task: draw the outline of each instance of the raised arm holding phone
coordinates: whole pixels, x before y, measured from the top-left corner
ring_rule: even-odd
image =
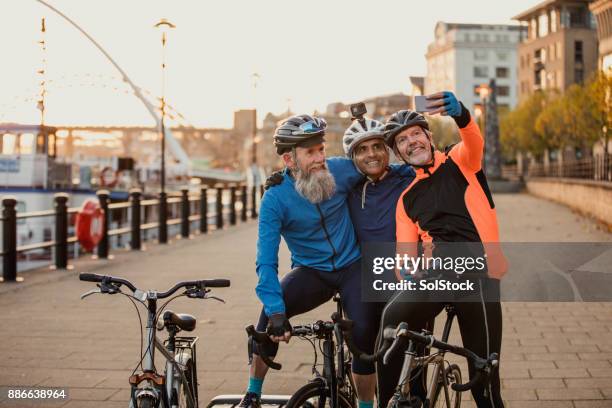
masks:
[[[430,115],[438,114],[452,117],[459,128],[461,141],[442,152],[435,149],[427,121],[420,113],[405,110],[394,113],[386,123],[386,142],[400,159],[415,169],[416,177],[403,193],[397,204],[396,215],[398,252],[416,252],[418,243],[434,245],[438,243],[471,243],[482,244],[482,249],[487,257],[488,276],[481,276],[476,279],[478,289],[471,296],[451,302],[457,313],[460,330],[464,346],[482,357],[500,351],[502,335],[502,312],[498,297],[499,291],[499,280],[505,272],[505,262],[498,245],[499,240],[498,227],[494,203],[481,165],[484,143],[480,130],[463,104],[449,91],[426,96],[426,109]],[[381,327],[394,326],[405,320],[412,330],[419,330],[432,318],[439,314],[449,302],[437,301],[430,293],[422,292],[398,291],[384,309],[381,321]],[[478,407],[503,407],[500,391],[499,370],[494,369],[489,386],[474,386],[472,393]],[[379,383],[396,383],[400,373],[392,370],[380,370]],[[469,366],[470,378],[476,371]]]

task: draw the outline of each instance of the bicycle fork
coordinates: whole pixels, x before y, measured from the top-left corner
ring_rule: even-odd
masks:
[[[399,385],[401,383],[400,392],[403,397],[410,395],[410,377],[413,366],[413,360],[416,356],[414,343],[410,340],[408,347],[404,353],[404,361],[401,372],[400,376],[400,380]]]
[[[334,346],[333,342],[330,338],[326,338],[323,343],[324,359],[324,377],[327,381],[330,392],[330,407],[338,407],[338,382],[336,376],[335,364],[334,359]]]

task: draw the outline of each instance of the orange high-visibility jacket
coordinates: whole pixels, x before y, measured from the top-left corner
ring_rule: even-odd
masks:
[[[483,155],[484,141],[478,126],[466,111],[468,122],[460,131],[461,141],[444,152],[434,151],[434,160],[431,165],[416,169],[416,177],[399,198],[396,210],[396,235],[398,246],[398,252],[417,255],[417,242],[431,243],[442,242],[481,242],[487,257],[488,275],[499,280],[507,270],[507,263],[500,248],[498,224],[495,207],[481,163]]]

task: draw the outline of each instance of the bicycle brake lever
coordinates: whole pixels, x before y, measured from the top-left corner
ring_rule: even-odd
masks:
[[[81,301],[82,300],[87,297],[94,294],[98,293],[102,293],[103,292],[99,289],[93,289],[89,291],[84,293],[80,296]]]
[[[101,293],[114,294],[119,293],[121,292],[120,287],[119,285],[111,284],[113,283],[108,284],[104,282],[100,283],[96,285],[100,288]]]
[[[218,301],[222,303],[227,303],[224,300],[215,296],[206,296],[205,299],[213,299]]]

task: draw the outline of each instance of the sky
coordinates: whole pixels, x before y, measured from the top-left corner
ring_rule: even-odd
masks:
[[[403,0],[353,1],[229,0],[222,1],[184,0],[169,1],[151,0],[45,0],[76,22],[105,49],[135,83],[154,99],[161,94],[161,32],[153,26],[163,17],[177,26],[168,32],[166,54],[166,97],[169,104],[184,116],[184,123],[200,127],[231,127],[234,110],[257,107],[260,121],[263,112],[281,113],[289,108],[294,112],[323,111],[329,102],[354,102],[369,97],[399,92],[410,93],[409,76],[426,74],[425,49],[433,41],[435,22],[517,24],[510,18],[539,3],[533,0],[498,1],[470,0],[431,0],[424,2]],[[40,123],[40,113],[36,108],[43,54],[39,43],[41,18],[45,17],[46,71],[47,89],[45,123],[59,125],[153,125],[154,121],[114,68],[91,43],[72,26],[35,0],[0,0],[0,14],[3,18],[0,33],[0,122]],[[252,76],[255,71],[260,77],[254,89]]]

